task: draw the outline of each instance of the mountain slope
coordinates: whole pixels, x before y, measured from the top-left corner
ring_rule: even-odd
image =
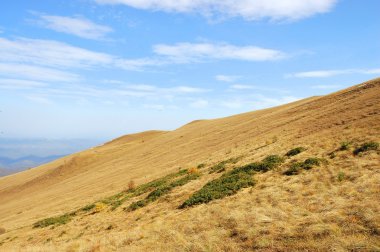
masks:
[[[380,79],[376,79],[324,97],[314,97],[277,107],[214,120],[195,121],[171,132],[154,131],[125,136],[102,145],[18,174],[0,178],[0,225],[9,232],[0,236],[0,242],[4,248],[15,248],[21,246],[33,246],[38,250],[76,250],[112,248],[116,250],[179,250],[202,251],[206,250],[243,251],[250,249],[268,251],[299,250],[346,250],[357,250],[355,243],[364,250],[379,249],[379,202],[378,195],[380,186],[379,169],[379,152],[373,151],[359,157],[346,152],[337,152],[337,157],[333,158],[329,154],[338,148],[343,141],[350,141],[354,147],[368,141],[380,141]],[[204,172],[202,177],[174,190],[162,199],[134,212],[126,212],[119,208],[115,211],[100,210],[97,214],[85,215],[55,229],[31,229],[32,224],[41,219],[69,212],[126,189],[131,179],[138,185],[177,171],[179,167],[190,168],[203,164],[209,169],[221,161],[239,157],[239,162],[227,165],[227,170],[276,154],[284,155],[287,151],[300,145],[308,149],[275,170],[255,175],[256,185],[225,199],[179,211],[178,206],[207,182],[217,178],[221,174]],[[294,162],[309,157],[328,158],[329,164],[306,171],[298,176],[284,176],[283,172]],[[37,237],[48,237],[48,241]]]

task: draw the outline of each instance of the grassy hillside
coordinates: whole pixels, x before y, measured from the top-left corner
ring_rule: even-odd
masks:
[[[380,146],[380,79],[376,79],[327,96],[311,98],[277,107],[214,120],[195,121],[173,131],[151,131],[122,137],[105,144],[21,173],[0,178],[0,251],[24,250],[39,251],[288,251],[380,251]]]

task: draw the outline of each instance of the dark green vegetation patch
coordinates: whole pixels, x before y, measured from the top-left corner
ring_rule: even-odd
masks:
[[[302,162],[298,162],[292,163],[288,169],[282,174],[289,176],[295,175],[299,174],[302,170],[308,170],[314,167],[315,166],[320,166],[323,160],[318,158],[312,157],[314,158],[309,158]]]
[[[302,147],[297,147],[295,148],[290,150],[285,154],[288,158],[289,157],[297,155],[302,152],[306,150],[306,148]]]
[[[35,223],[33,225],[34,228],[41,228],[53,225],[62,225],[68,223],[75,214],[75,213],[73,214],[65,214],[60,216],[48,218],[38,221]]]
[[[372,142],[367,142],[363,144],[359,147],[354,150],[353,154],[356,155],[360,154],[360,153],[372,150],[378,150],[379,148],[379,143],[371,141]]]
[[[201,174],[195,173],[191,174],[189,174],[184,177],[181,178],[176,180],[169,183],[164,184],[158,187],[147,195],[144,199],[138,201],[131,204],[127,209],[127,210],[132,211],[136,210],[149,204],[150,203],[155,201],[162,196],[169,193],[170,192],[176,187],[182,186],[188,183],[193,180],[197,179],[200,175]]]
[[[224,172],[226,169],[226,165],[230,163],[235,164],[242,158],[240,157],[235,157],[227,160],[222,161],[215,165],[210,168],[210,174],[213,173],[217,172],[218,173]]]
[[[283,158],[276,155],[272,155],[265,158],[262,162],[252,163],[232,170],[224,174],[220,177],[209,182],[203,187],[198,191],[194,193],[191,197],[182,204],[179,208],[184,208],[200,204],[207,203],[211,201],[216,199],[220,199],[237,193],[241,189],[256,185],[252,175],[256,172],[265,172],[270,170],[276,167],[283,162]]]

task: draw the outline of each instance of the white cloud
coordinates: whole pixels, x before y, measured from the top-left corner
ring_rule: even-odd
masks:
[[[237,46],[226,44],[201,44],[183,43],[172,45],[157,45],[153,47],[154,56],[144,58],[128,59],[121,57],[85,49],[57,41],[21,38],[12,39],[0,38],[0,62],[29,64],[59,68],[77,68],[86,69],[98,67],[113,68],[111,67],[128,70],[141,70],[147,67],[154,67],[172,64],[201,62],[213,60],[231,60],[256,61],[277,60],[282,58],[286,55],[281,51],[250,46]],[[229,78],[224,75],[224,79]],[[223,78],[223,76],[218,77]]]
[[[253,86],[248,85],[234,84],[236,85],[231,85],[230,88],[240,90],[244,90],[255,89],[255,87]]]
[[[45,105],[49,105],[53,103],[50,99],[44,97],[32,95],[28,95],[30,96],[26,96],[27,99],[35,103],[37,103]]]
[[[254,46],[237,46],[224,43],[217,44],[207,43],[179,43],[174,45],[167,45],[163,44],[155,45],[153,49],[156,54],[165,57],[174,62],[181,63],[197,62],[207,60],[213,60],[217,59],[222,60],[231,60],[254,61],[263,61],[278,60],[283,58],[287,55],[281,51]]]
[[[241,76],[233,75],[216,75],[215,78],[216,80],[224,82],[233,82],[241,78]]]
[[[265,86],[267,85],[254,85],[238,84],[234,84],[229,87],[231,89],[227,91],[233,91],[237,92],[241,91],[254,90],[267,92],[274,93],[272,92],[278,93],[280,93],[285,94],[290,92],[287,90],[282,89],[278,88],[269,88]]]
[[[115,62],[115,66],[127,70],[139,71],[144,68],[147,67],[153,67],[165,65],[172,63],[165,59],[145,58],[139,58],[137,59],[117,59]]]
[[[266,96],[259,94],[255,94],[253,95],[249,95],[233,97],[224,101],[221,102],[220,105],[227,108],[232,109],[236,109],[245,108],[250,110],[266,108],[280,105],[292,102],[298,100],[299,100],[299,98],[291,96],[282,96],[275,98],[269,97],[271,96]]]
[[[310,71],[294,73],[285,75],[286,78],[324,78],[336,76],[340,75],[353,74],[380,74],[380,68],[376,69],[353,69],[333,70],[326,70]]]
[[[57,16],[40,14],[39,17],[38,23],[46,28],[59,32],[70,34],[80,37],[88,39],[103,39],[109,33],[113,31],[110,27],[102,25],[97,24],[87,19],[80,17],[73,17]]]
[[[22,62],[23,64],[27,63],[52,67],[69,68],[85,68],[97,65],[106,65],[110,64],[114,61],[114,57],[110,55],[96,52],[76,47],[60,42],[48,40],[29,39],[23,38],[12,40],[0,38],[0,61],[13,62]]]
[[[243,107],[244,103],[244,102],[237,99],[233,100],[223,101],[221,104],[221,106],[231,109],[235,109]]]
[[[203,99],[199,99],[194,101],[189,104],[191,106],[189,107],[196,108],[204,108],[208,106],[209,102],[206,100]]]
[[[323,90],[334,89],[338,89],[342,87],[338,85],[316,85],[311,87],[314,89],[319,89]]]
[[[22,64],[9,64],[0,62],[0,76],[4,76],[14,78],[21,78],[30,80],[47,81],[66,82],[77,81],[81,78],[74,74],[67,72],[49,68]]]
[[[0,79],[0,88],[7,89],[31,89],[41,87],[45,87],[49,85],[47,83],[35,81],[18,79]]]
[[[258,20],[268,18],[272,20],[295,20],[309,17],[316,14],[328,12],[334,7],[338,0],[238,0],[240,1],[232,0],[161,0],[94,0],[97,2],[103,4],[124,4],[136,8],[157,11],[188,13],[200,13],[206,16],[241,17],[247,20]]]
[[[157,110],[162,111],[168,109],[177,109],[177,106],[170,105],[156,104],[147,104],[143,105],[144,108]]]

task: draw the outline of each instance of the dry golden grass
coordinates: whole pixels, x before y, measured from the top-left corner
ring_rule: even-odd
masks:
[[[358,156],[352,154],[353,148],[367,141],[380,141],[380,79],[323,97],[315,97],[279,107],[208,121],[197,121],[171,132],[156,131],[125,136],[98,147],[64,158],[43,166],[0,179],[0,226],[5,228],[6,232],[0,235],[0,251],[380,251],[380,151],[370,151]],[[253,175],[257,183],[254,187],[244,189],[232,196],[205,204],[179,210],[178,206],[210,180],[217,178],[221,174],[208,172],[211,166],[230,158],[242,157],[236,163],[227,165],[227,170],[261,159],[270,154],[284,154],[291,149],[303,145],[307,150],[286,160],[282,166],[269,172]],[[190,172],[202,173],[201,177],[173,190],[150,204],[133,212],[127,212],[122,209],[137,199],[127,199],[122,206],[112,212],[110,206],[98,202],[92,211],[78,213],[68,224],[43,228],[32,228],[32,224],[38,220],[70,212],[128,188],[128,183],[133,180],[138,185],[177,171],[179,167],[188,168]],[[329,163],[306,170],[295,176],[284,176],[283,173],[294,160],[302,161],[310,157],[326,158]],[[353,146],[351,150],[337,151],[343,141],[351,141]],[[193,168],[204,162],[205,167]],[[335,158],[330,158],[330,152],[335,152]]]

